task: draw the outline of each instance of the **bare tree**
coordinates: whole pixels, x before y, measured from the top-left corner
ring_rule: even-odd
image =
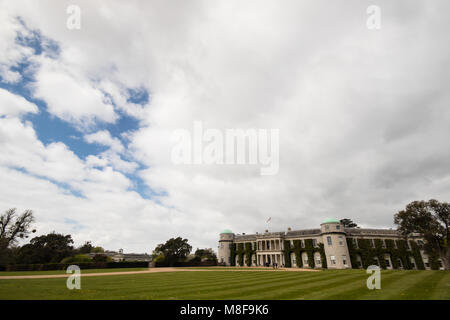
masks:
[[[16,209],[12,208],[5,211],[5,213],[0,216],[0,248],[6,248],[21,238],[28,238],[28,233],[34,233],[37,231],[34,229],[31,230],[31,226],[34,221],[34,218],[32,210],[28,210],[24,211],[21,215],[16,215]]]

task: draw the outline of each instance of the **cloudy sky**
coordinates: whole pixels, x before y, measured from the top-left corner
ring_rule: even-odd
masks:
[[[215,247],[219,232],[227,227],[237,233],[294,228],[316,228],[325,217],[350,218],[365,227],[393,227],[393,214],[411,201],[432,198],[448,201],[450,197],[450,58],[448,1],[282,1],[143,1],[0,1],[0,211],[10,208],[34,209],[38,235],[53,231],[72,234],[77,245],[89,240],[108,249],[150,253],[155,245],[175,236],[187,237],[194,247]],[[175,165],[171,159],[173,131],[182,128],[192,130],[194,121],[201,121],[205,127],[218,129],[243,128],[279,129],[279,172],[275,175],[261,177],[258,165]],[[381,28],[374,30],[367,28],[367,7],[374,4],[381,8]],[[74,4],[81,9],[81,29],[67,29],[67,7]]]

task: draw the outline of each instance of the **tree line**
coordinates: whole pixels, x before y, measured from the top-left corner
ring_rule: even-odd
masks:
[[[107,262],[110,258],[102,254],[105,250],[100,247],[94,247],[89,240],[76,249],[73,245],[74,242],[71,235],[58,234],[54,232],[39,236],[34,237],[26,244],[19,246],[19,240],[29,238],[31,234],[36,233],[36,229],[32,228],[32,225],[35,220],[32,210],[26,210],[21,214],[17,214],[16,209],[9,209],[0,216],[0,267],[5,267],[12,264],[34,264],[57,263],[96,262]],[[91,258],[87,253],[97,253]]]

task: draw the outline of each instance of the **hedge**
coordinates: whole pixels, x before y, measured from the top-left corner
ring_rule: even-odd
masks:
[[[206,266],[216,266],[218,265],[217,261],[182,261],[180,262],[175,262],[173,266],[174,267],[187,267]],[[169,267],[169,264],[164,261],[160,261],[155,263],[154,267]]]

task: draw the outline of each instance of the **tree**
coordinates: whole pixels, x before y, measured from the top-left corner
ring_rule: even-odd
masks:
[[[345,218],[343,219],[342,219],[339,221],[343,224],[344,228],[353,228],[357,227],[357,224],[352,221],[351,219]]]
[[[83,254],[90,253],[93,248],[91,241],[86,241],[83,245],[78,248],[77,251],[81,254]]]
[[[94,260],[87,255],[85,254],[76,254],[78,255],[66,257],[61,260],[61,263],[89,263],[93,261]]]
[[[192,248],[188,243],[188,239],[183,239],[180,237],[175,238],[171,238],[164,244],[159,244],[155,249],[153,253],[154,257],[163,255],[165,258],[165,262],[170,266],[174,266],[175,263],[179,261],[184,261],[189,253],[191,252]]]
[[[404,236],[406,240],[410,234],[417,233],[422,234],[427,243],[424,247],[425,252],[431,256],[436,254],[440,256],[446,270],[450,270],[450,257],[449,240],[450,232],[449,228],[450,224],[450,204],[446,202],[442,202],[432,199],[428,201],[414,201],[407,205],[405,209],[398,212],[394,217],[394,223],[398,225],[398,229]]]
[[[102,254],[97,254],[95,255],[94,255],[92,259],[94,263],[95,262],[107,262],[112,261],[112,258],[107,256],[108,255]]]
[[[21,215],[17,216],[15,207],[7,210],[4,214],[0,216],[0,249],[4,249],[17,242],[18,238],[28,238],[28,233],[34,233],[37,231],[34,229],[31,230],[31,226],[34,221],[34,218],[32,210],[28,210],[24,211]]]
[[[71,235],[57,234],[54,232],[31,239],[30,243],[21,247],[18,253],[18,262],[27,264],[34,263],[58,263],[64,258],[73,255],[74,251],[72,246],[73,242]]]
[[[217,257],[213,250],[209,248],[207,249],[198,249],[195,251],[195,255],[194,259],[197,261],[217,261]]]
[[[93,253],[103,253],[105,252],[104,248],[103,248],[99,246],[95,247],[93,247],[90,252]]]

